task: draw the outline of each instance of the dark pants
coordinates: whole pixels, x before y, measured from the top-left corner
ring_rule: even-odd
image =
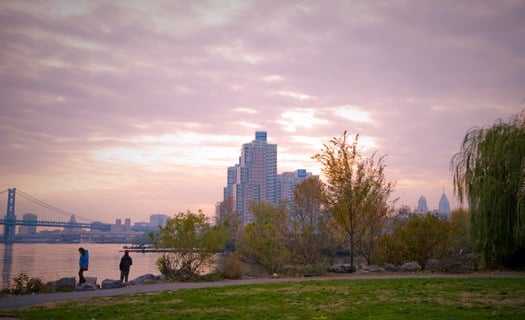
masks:
[[[121,270],[120,280],[122,283],[125,279],[125,282],[128,282],[129,270]]]
[[[86,282],[86,280],[83,274],[84,270],[85,272],[84,268],[80,268],[79,271],[78,276],[79,274],[79,284],[82,284]]]

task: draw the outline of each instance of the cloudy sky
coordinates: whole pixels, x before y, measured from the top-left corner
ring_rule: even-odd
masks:
[[[147,221],[150,213],[174,214],[181,211],[202,209],[210,217],[226,183],[226,168],[237,162],[242,144],[252,141],[256,130],[267,130],[269,142],[278,144],[278,172],[303,168],[319,174],[319,166],[311,158],[330,139],[346,131],[359,135],[364,151],[386,155],[387,178],[396,182],[397,204],[414,207],[422,194],[427,198],[429,209],[436,209],[444,188],[453,208],[458,205],[453,193],[449,163],[469,127],[490,125],[498,119],[507,120],[525,107],[525,0],[482,1],[418,1],[414,0],[360,1],[20,1],[0,1],[0,191],[14,187],[38,199],[69,212],[107,222],[130,217],[132,222]]]

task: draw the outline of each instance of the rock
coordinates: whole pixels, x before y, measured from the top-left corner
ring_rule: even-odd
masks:
[[[384,272],[385,270],[384,268],[377,265],[368,265],[366,270],[370,272]]]
[[[355,269],[352,265],[348,264],[338,264],[331,266],[329,269],[330,272],[339,273],[347,273],[354,272],[355,270]]]
[[[357,271],[370,272],[384,272],[385,270],[384,268],[377,265],[369,265],[362,263],[358,265]]]
[[[439,260],[435,259],[428,259],[426,263],[425,264],[425,270],[430,271],[436,272],[437,271],[442,271],[443,269],[442,263]]]
[[[75,289],[75,291],[92,291],[97,289],[97,288],[96,284],[88,283],[87,282],[77,286]]]
[[[75,289],[76,282],[76,278],[74,277],[65,277],[51,283],[51,286],[57,291],[64,291],[71,290]]]
[[[400,270],[406,272],[412,272],[419,271],[422,269],[420,265],[417,262],[413,261],[412,262],[408,262],[404,264],[400,267]]]
[[[151,282],[158,281],[159,277],[156,276],[152,274],[146,274],[141,276],[140,276],[128,282],[128,284],[134,285],[137,284],[142,284],[146,282]]]
[[[90,284],[96,287],[97,283],[97,277],[85,277],[87,285],[88,284]]]
[[[361,274],[366,274],[371,273],[367,270],[363,269],[360,269],[356,271],[356,273]]]
[[[386,271],[395,272],[399,272],[400,270],[400,268],[396,265],[389,263],[385,263],[383,266],[383,267]]]
[[[101,289],[111,289],[118,288],[122,287],[122,284],[120,280],[106,279],[102,281],[101,285]]]

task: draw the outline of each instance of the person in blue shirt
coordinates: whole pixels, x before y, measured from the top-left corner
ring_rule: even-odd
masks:
[[[88,270],[89,262],[89,255],[88,250],[85,249],[81,247],[78,250],[80,254],[79,263],[79,283],[80,285],[86,282],[86,280],[83,274],[83,272]]]

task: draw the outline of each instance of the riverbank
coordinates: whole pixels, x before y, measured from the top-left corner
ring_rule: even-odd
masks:
[[[131,285],[120,288],[101,290],[67,292],[11,296],[0,297],[0,310],[6,310],[22,308],[65,301],[78,301],[98,297],[105,297],[129,295],[186,289],[220,287],[229,286],[292,282],[334,280],[386,279],[415,279],[419,278],[423,279],[440,278],[525,278],[525,272],[479,272],[464,274],[447,274],[422,272],[410,273],[366,273],[338,274],[328,274],[324,276],[303,278],[258,278],[235,280],[227,280],[212,282],[167,282],[135,285]]]

